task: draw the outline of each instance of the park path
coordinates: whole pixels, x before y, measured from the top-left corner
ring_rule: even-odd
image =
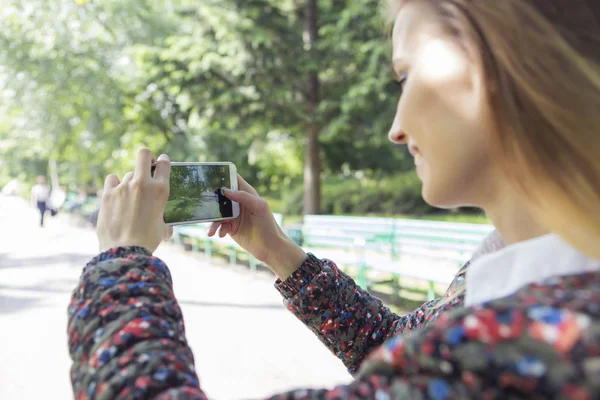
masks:
[[[303,325],[282,306],[281,297],[273,287],[274,278],[265,273],[253,274],[240,268],[233,269],[225,265],[212,265],[200,256],[194,256],[166,243],[155,253],[169,264],[173,276],[175,291],[184,314],[188,339],[193,350],[202,387],[212,399],[258,398],[298,387],[328,387],[352,381],[343,366]],[[96,237],[91,229],[70,224],[66,216],[48,218],[46,228],[38,228],[36,212],[21,200],[0,195],[0,399],[72,399],[69,377],[70,360],[68,355],[66,330],[67,316],[66,311],[72,289],[76,286],[82,266],[97,253]]]

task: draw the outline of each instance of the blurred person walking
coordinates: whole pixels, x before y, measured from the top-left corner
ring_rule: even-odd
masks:
[[[31,202],[32,206],[37,207],[40,213],[40,227],[44,227],[44,216],[46,212],[51,193],[50,187],[46,183],[46,178],[43,176],[37,176],[37,184],[32,187],[31,194]]]

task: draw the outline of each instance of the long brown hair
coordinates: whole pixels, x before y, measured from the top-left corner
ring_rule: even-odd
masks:
[[[497,129],[496,141],[499,159],[507,175],[520,191],[536,216],[551,230],[593,258],[600,259],[600,1],[592,0],[392,0],[391,12],[394,17],[404,3],[420,1],[429,3],[438,14],[444,27],[457,38],[465,49],[481,66],[486,82],[488,97]]]

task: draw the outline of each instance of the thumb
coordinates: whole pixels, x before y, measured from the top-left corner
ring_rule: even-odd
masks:
[[[260,197],[256,196],[244,191],[233,191],[229,189],[225,189],[224,194],[229,200],[235,201],[239,203],[250,211],[254,213],[259,214],[266,213],[269,209],[266,201]]]

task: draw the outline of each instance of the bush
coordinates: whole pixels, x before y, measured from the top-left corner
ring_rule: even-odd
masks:
[[[421,183],[415,173],[407,173],[377,180],[366,178],[362,179],[352,178],[329,178],[324,180],[322,184],[322,210],[323,214],[346,215],[367,215],[371,214],[386,215],[394,215],[403,214],[422,215],[436,210],[425,203],[421,196]],[[284,196],[281,204],[282,212],[287,215],[302,215],[303,201],[303,187],[299,185]]]

